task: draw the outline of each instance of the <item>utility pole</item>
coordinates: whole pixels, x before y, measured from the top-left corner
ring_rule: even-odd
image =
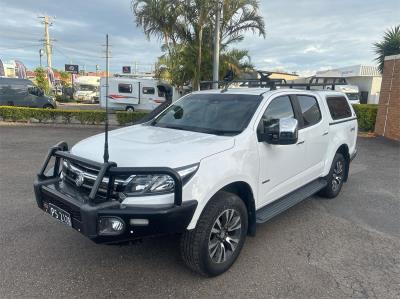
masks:
[[[221,8],[221,1],[217,0],[216,10],[216,14],[214,38],[214,43],[213,64],[213,81],[218,81],[219,79],[219,66],[220,46],[220,36]],[[213,89],[218,89],[218,82],[217,84],[216,82],[212,84]]]
[[[50,68],[52,68],[52,49],[51,42],[54,41],[50,39],[49,32],[49,27],[53,25],[53,19],[55,19],[51,17],[46,15],[47,16],[44,16],[38,17],[44,20],[42,22],[44,25],[44,39],[41,41],[44,41],[44,46],[46,54],[47,60],[47,66]]]

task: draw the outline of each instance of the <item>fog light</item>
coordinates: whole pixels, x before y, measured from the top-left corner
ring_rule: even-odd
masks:
[[[98,221],[98,234],[101,235],[117,235],[122,234],[125,228],[125,224],[124,222],[121,218],[117,217],[100,217]]]
[[[135,226],[147,226],[149,224],[149,220],[147,219],[130,219],[130,225]]]

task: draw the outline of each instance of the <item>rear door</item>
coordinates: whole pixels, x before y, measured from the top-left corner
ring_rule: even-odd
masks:
[[[328,146],[329,136],[329,126],[328,122],[322,120],[326,117],[325,110],[321,109],[322,105],[321,100],[316,95],[304,93],[305,94],[296,94],[296,107],[298,110],[300,115],[299,124],[299,129],[304,139],[304,146],[306,153],[304,157],[305,168],[304,177],[305,183],[319,177],[323,171],[325,154]]]

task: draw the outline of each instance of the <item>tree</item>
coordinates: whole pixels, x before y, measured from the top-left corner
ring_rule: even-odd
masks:
[[[61,70],[59,71],[61,84],[63,86],[69,86],[71,83],[71,74],[65,71]]]
[[[400,54],[400,25],[395,26],[386,31],[381,42],[377,42],[373,44],[375,52],[378,56],[374,59],[378,62],[378,67],[381,73],[383,73],[384,64],[384,60],[385,56],[394,55]]]
[[[154,36],[165,41],[162,49],[167,53],[162,56],[160,64],[166,64],[169,76],[174,84],[174,77],[177,81],[182,82],[190,78],[194,89],[199,89],[200,81],[212,79],[212,71],[213,36],[214,32],[215,15],[218,2],[222,2],[221,45],[221,66],[226,65],[225,61],[229,56],[232,63],[235,59],[232,55],[239,54],[231,48],[232,44],[244,40],[244,32],[251,31],[265,37],[265,25],[262,17],[259,13],[259,0],[174,0],[170,1],[162,0],[132,0],[132,6],[137,26],[142,27],[147,37]],[[240,66],[236,58],[235,65]]]
[[[41,68],[43,67],[39,67],[35,69],[36,79],[35,78],[36,84],[40,89],[41,89],[47,94],[49,94],[50,89],[49,84],[46,73],[45,69]]]

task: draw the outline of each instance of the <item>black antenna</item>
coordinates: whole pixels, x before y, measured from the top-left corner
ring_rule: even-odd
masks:
[[[109,53],[108,46],[109,48],[108,39],[108,34],[106,34],[106,111],[105,130],[105,136],[104,151],[103,160],[104,158],[104,163],[107,163],[109,159],[108,139],[108,124],[109,126],[108,119],[108,90],[109,84],[108,80],[109,72]]]

